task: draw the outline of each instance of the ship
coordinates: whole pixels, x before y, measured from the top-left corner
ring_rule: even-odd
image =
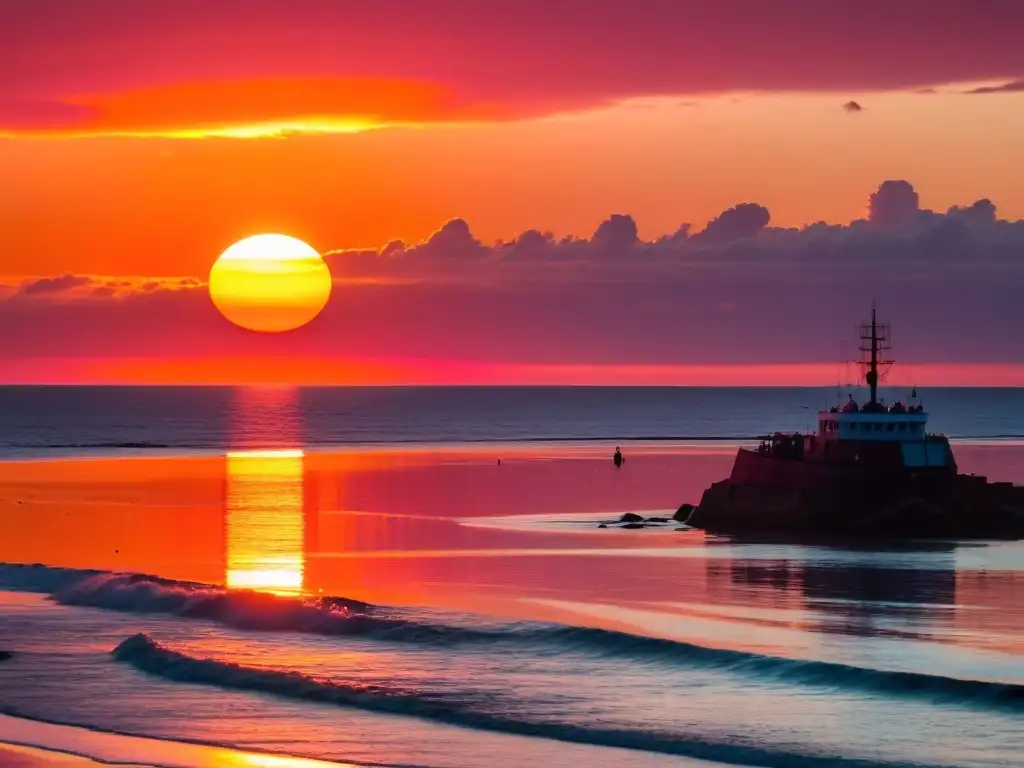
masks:
[[[846,403],[818,412],[816,433],[782,432],[760,437],[758,446],[739,448],[729,477],[706,488],[696,508],[685,504],[676,515],[690,527],[730,536],[864,537],[896,539],[1024,539],[1024,487],[959,472],[949,438],[928,430],[928,415],[915,387],[908,399],[887,405],[878,396],[880,372],[894,361],[884,358],[891,348],[889,326],[878,322],[874,305],[870,322],[860,325],[860,360],[870,397],[859,404],[851,393]]]

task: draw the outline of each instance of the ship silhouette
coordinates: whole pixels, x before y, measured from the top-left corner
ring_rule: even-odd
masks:
[[[761,437],[757,449],[739,448],[730,477],[711,485],[684,521],[690,526],[727,535],[845,535],[900,538],[1024,539],[1024,487],[959,473],[948,437],[927,432],[928,416],[914,389],[907,403],[899,402],[887,406],[877,398],[880,369],[893,363],[884,357],[889,348],[889,327],[878,323],[874,306],[870,322],[861,325],[861,353],[870,399],[861,405],[851,396],[845,404],[818,413],[817,433],[778,433]]]

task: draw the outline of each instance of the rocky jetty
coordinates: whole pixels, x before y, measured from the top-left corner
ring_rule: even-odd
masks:
[[[841,492],[827,488],[811,491],[749,485],[728,480],[713,484],[705,493],[700,504],[690,515],[687,524],[714,533],[737,535],[760,533],[824,534],[877,537],[926,539],[933,538],[1016,540],[1024,538],[1024,489],[1007,483],[990,483],[984,478],[956,475],[902,492],[885,492],[867,487],[843,487]]]
[[[683,503],[674,514],[672,519],[678,522],[686,523],[696,506],[688,503]]]
[[[635,513],[627,512],[620,516],[619,520],[603,522],[596,526],[600,529],[614,528],[632,530],[647,528],[667,528],[672,522],[681,522],[678,511],[672,518],[666,517],[654,516],[647,518]],[[690,530],[687,528],[675,528],[672,530]],[[684,506],[692,509],[692,505],[684,505]]]

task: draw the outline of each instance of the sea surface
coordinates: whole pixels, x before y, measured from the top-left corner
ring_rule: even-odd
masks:
[[[737,446],[762,433],[805,428],[814,411],[847,396],[832,389],[448,388],[406,389],[88,388],[0,388],[0,644],[12,657],[0,661],[0,742],[45,743],[45,723],[62,723],[110,733],[236,747],[269,756],[238,765],[284,766],[271,755],[306,756],[350,765],[452,768],[733,765],[778,766],[1024,766],[1024,544],[985,542],[803,544],[713,537],[671,523],[636,531],[596,527],[628,512],[665,517],[728,472]],[[1024,390],[920,390],[935,430],[952,435],[961,470],[1024,484]],[[58,747],[112,762],[129,762],[116,743],[68,737]],[[157,765],[198,765],[164,752]],[[618,443],[628,460],[616,470],[610,453]]]
[[[384,387],[321,388],[317,387],[106,387],[44,386],[36,387],[0,387],[0,457],[71,455],[109,451],[212,451],[243,448],[322,447],[374,444],[653,440],[666,441],[750,438],[767,432],[815,429],[817,410],[843,404],[850,394],[863,401],[866,392],[855,388],[594,387]],[[915,391],[931,415],[930,428],[956,439],[1024,439],[1024,388],[922,388]],[[906,402],[912,391],[883,388],[881,397]]]

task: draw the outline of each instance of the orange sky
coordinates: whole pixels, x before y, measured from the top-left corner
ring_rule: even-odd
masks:
[[[1024,193],[1007,168],[1024,166],[1024,93],[982,97],[896,93],[858,96],[867,107],[859,114],[845,114],[836,95],[789,95],[699,99],[693,107],[664,103],[624,104],[584,114],[511,123],[385,129],[355,134],[255,139],[19,138],[0,143],[0,161],[8,181],[0,191],[2,270],[7,275],[61,274],[204,275],[218,253],[239,237],[266,231],[285,231],[323,250],[382,245],[395,238],[418,242],[455,215],[466,218],[483,241],[511,237],[530,227],[586,237],[610,212],[632,213],[646,238],[670,233],[684,220],[699,226],[729,206],[749,199],[769,207],[776,225],[795,226],[817,221],[847,222],[864,214],[866,194],[885,178],[909,178],[922,195],[922,205],[939,209],[985,197],[995,200],[1003,217],[1024,217]]]
[[[844,36],[827,8],[793,0],[775,13],[732,13],[726,4],[600,1],[601,13],[574,0],[554,9],[533,0],[456,14],[455,0],[444,0],[429,19],[408,0],[388,0],[380,7],[301,0],[288,9],[258,1],[239,16],[232,0],[213,7],[191,1],[78,17],[43,1],[6,10],[6,56],[31,77],[0,76],[0,316],[24,332],[0,342],[7,380],[35,380],[84,376],[81,360],[112,361],[103,376],[151,361],[149,378],[176,380],[213,354],[247,360],[290,355],[320,381],[323,360],[426,360],[411,378],[440,379],[469,362],[505,381],[524,365],[555,379],[636,377],[702,379],[692,366],[783,365],[798,379],[828,359],[872,298],[888,298],[887,312],[909,329],[916,362],[975,366],[975,379],[996,380],[1024,354],[999,328],[1017,322],[1015,307],[990,299],[1018,276],[1006,254],[1024,240],[1024,191],[1011,169],[1024,167],[1023,13],[1017,5],[988,0],[972,14],[945,2],[880,12],[872,1],[843,18]],[[220,252],[239,238],[276,231],[304,239],[321,252],[376,251],[394,240],[405,241],[403,262],[331,255],[335,307],[287,344],[246,339],[235,349],[216,315],[189,303]],[[873,219],[867,198],[884,180],[910,180],[918,196],[880,246],[854,220]],[[940,251],[943,276],[908,292],[824,265],[880,259],[878,273],[916,280],[918,259]],[[835,224],[810,288],[804,266],[782,277],[774,253],[802,263],[820,248],[816,232],[781,233],[822,221]],[[758,288],[768,276],[773,295],[809,294],[803,313],[774,312],[768,330]],[[995,218],[971,218],[966,242],[940,228],[963,221],[946,210],[985,199],[995,204]],[[942,305],[960,292],[975,326],[942,333]],[[596,323],[610,310],[629,327],[605,355]],[[739,203],[757,203],[766,213],[741,212],[702,241],[692,236]],[[692,311],[709,335],[680,337],[678,312]],[[655,268],[632,257],[634,241],[662,259]],[[677,281],[690,309],[676,310],[665,280]],[[553,237],[515,250],[521,234],[534,230]],[[821,285],[846,294],[841,306],[823,299]],[[684,274],[665,263],[719,265]],[[964,284],[955,269],[976,269],[980,257],[986,267]],[[801,340],[796,331],[828,333],[833,341]],[[469,225],[431,241],[453,218]],[[481,254],[502,266],[483,270],[469,262]],[[169,335],[172,329],[196,334],[192,345]],[[561,334],[566,359],[558,360],[553,339]],[[580,31],[569,44],[557,29]],[[681,238],[657,244],[686,224]],[[594,331],[580,339],[582,318]]]

